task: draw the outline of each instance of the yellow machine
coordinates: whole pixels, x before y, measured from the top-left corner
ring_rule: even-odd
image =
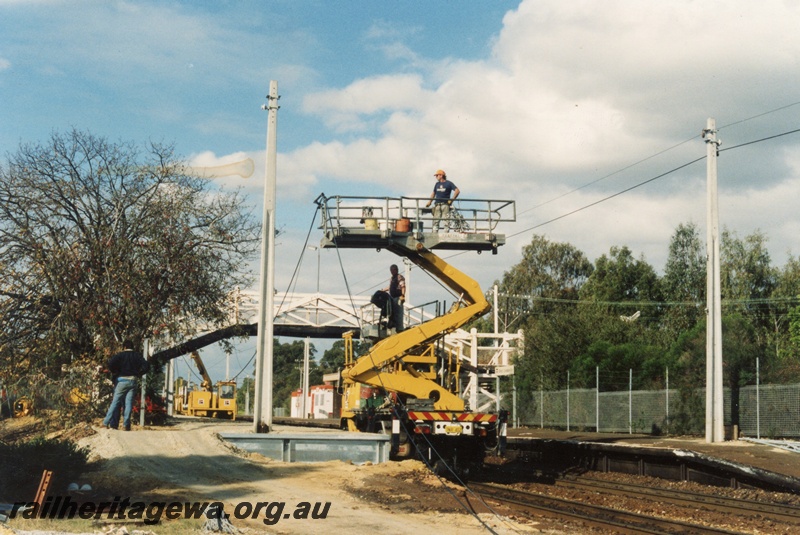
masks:
[[[324,247],[385,249],[409,260],[447,286],[458,298],[448,312],[398,332],[379,327],[372,346],[366,354],[357,357],[353,354],[352,333],[345,334],[345,367],[342,371],[342,398],[341,427],[353,431],[370,432],[391,429],[393,454],[397,459],[417,454],[426,457],[437,470],[446,465],[462,471],[482,462],[486,450],[497,442],[498,414],[470,412],[459,394],[461,375],[468,371],[457,356],[449,353],[443,343],[444,336],[487,313],[490,306],[477,282],[433,253],[431,249],[493,251],[504,242],[504,236],[494,233],[494,227],[501,218],[498,207],[513,207],[513,201],[479,201],[487,207],[479,217],[480,208],[475,208],[468,229],[452,233],[424,233],[426,212],[418,204],[428,199],[386,199],[382,208],[367,207],[380,224],[376,227],[355,225],[356,216],[348,214],[351,198],[319,196],[317,202],[321,207],[325,236],[320,244]],[[392,223],[400,218],[412,220],[408,228]],[[362,339],[366,329],[362,325]]]
[[[490,306],[478,284],[472,279],[420,245],[413,251],[394,245],[386,248],[404,256],[439,279],[461,296],[449,312],[434,319],[383,339],[375,343],[368,354],[356,360],[346,352],[345,368],[342,372],[344,392],[342,407],[342,416],[351,431],[358,428],[354,411],[358,409],[361,396],[361,385],[367,385],[390,392],[402,393],[410,406],[421,404],[432,411],[464,411],[465,403],[456,391],[459,363],[458,358],[441,359],[436,350],[436,342],[447,334],[489,311]],[[345,343],[345,348],[352,348],[352,344]],[[440,374],[445,380],[437,381]]]
[[[203,380],[199,389],[190,390],[187,384],[176,385],[175,406],[175,412],[193,416],[236,419],[237,408],[236,399],[236,381],[219,381],[212,390],[212,382],[199,355],[196,351],[190,354]]]

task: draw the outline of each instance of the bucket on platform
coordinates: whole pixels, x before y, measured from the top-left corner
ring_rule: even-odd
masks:
[[[395,226],[395,231],[400,232],[410,232],[411,223],[409,218],[401,218],[396,221]]]
[[[378,230],[378,224],[377,219],[373,218],[367,218],[365,219],[364,220],[365,230]]]

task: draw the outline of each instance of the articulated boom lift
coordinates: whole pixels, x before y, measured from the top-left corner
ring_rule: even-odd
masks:
[[[369,353],[354,362],[341,373],[346,386],[360,383],[405,395],[407,405],[414,406],[413,400],[430,400],[434,411],[464,411],[465,403],[457,394],[436,381],[436,374],[432,377],[430,367],[437,364],[434,342],[451,332],[488,312],[490,307],[478,283],[420,245],[416,250],[410,250],[401,245],[390,245],[387,249],[410,260],[424,270],[442,281],[460,297],[448,313],[383,339],[375,343]],[[345,399],[342,407],[354,407],[353,400]],[[423,373],[420,368],[427,368]],[[384,370],[392,370],[388,374]]]
[[[342,371],[342,427],[352,431],[374,431],[390,428],[394,439],[393,450],[395,457],[410,457],[418,452],[440,469],[446,463],[460,471],[482,462],[485,450],[496,443],[498,414],[470,412],[458,391],[461,376],[466,373],[457,356],[447,354],[441,342],[444,336],[487,313],[490,306],[477,282],[433,253],[430,249],[493,251],[504,242],[504,236],[493,233],[498,221],[514,221],[515,214],[510,218],[501,216],[501,209],[514,210],[514,201],[461,200],[460,212],[467,214],[457,232],[425,232],[424,227],[432,221],[429,213],[420,205],[428,199],[399,198],[369,199],[353,197],[326,198],[323,194],[316,200],[322,211],[323,247],[386,249],[410,261],[442,282],[458,297],[448,312],[395,333],[384,330],[366,354],[356,358],[352,350],[352,341],[348,336],[345,346],[345,367]],[[364,206],[365,201],[379,206]]]

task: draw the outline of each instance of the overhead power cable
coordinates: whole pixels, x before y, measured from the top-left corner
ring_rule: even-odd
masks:
[[[723,126],[719,126],[717,130],[720,130],[736,125],[750,121],[776,112],[781,111],[800,104],[800,101],[797,101],[756,115],[737,121],[733,122]]]
[[[604,176],[576,188],[525,210],[521,211],[520,214],[523,214],[569,195],[623,172],[649,160],[672,150],[696,139],[696,135],[692,137],[637,161],[630,164]]]
[[[706,302],[686,301],[624,301],[620,302],[608,301],[600,301],[584,299],[575,299],[553,298],[536,296],[514,295],[507,295],[503,294],[499,297],[510,297],[550,303],[563,303],[567,304],[615,306],[646,307],[662,307],[685,306],[702,307],[706,306]],[[791,304],[800,302],[800,297],[787,297],[783,298],[730,299],[721,300],[723,305],[731,306],[735,305],[782,304]]]
[[[620,173],[668,152],[696,139],[694,135],[687,139],[639,160],[606,175],[569,191],[561,195],[557,196],[525,210],[519,213],[522,214],[540,207],[562,198]],[[787,109],[800,104],[800,100],[759,114],[718,127],[719,130],[740,124],[780,111]]]
[[[706,158],[705,155],[696,159],[679,166],[668,171],[615,193],[593,202],[571,211],[515,233],[509,234],[508,238],[514,237],[559,220],[626,193],[675,172]]]
[[[304,256],[308,246],[309,239],[315,223],[317,214],[319,211],[319,205],[314,213],[308,230],[306,236],[302,251],[296,264],[292,275],[290,279],[289,286],[293,295],[295,285],[296,285],[297,276]],[[284,294],[281,302],[278,308],[278,312],[274,315],[277,316],[283,309],[283,307],[290,292],[288,290]]]
[[[694,160],[688,162],[656,176],[615,193],[593,202],[571,211],[538,224],[515,233],[510,234],[506,237],[511,238],[559,220],[584,210],[628,192],[673,173],[695,163],[705,159],[705,155]],[[719,152],[736,149],[800,132],[800,129],[795,129],[778,134],[728,147],[724,149],[720,149]]]
[[[754,144],[777,138],[795,133],[800,132],[800,129],[796,129],[782,133],[755,140],[728,147],[719,150],[719,152],[722,152],[735,149]]]

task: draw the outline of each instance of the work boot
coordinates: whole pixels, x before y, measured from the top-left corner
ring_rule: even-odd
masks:
[[[124,427],[124,431],[129,431],[131,430],[131,426],[129,425]]]

